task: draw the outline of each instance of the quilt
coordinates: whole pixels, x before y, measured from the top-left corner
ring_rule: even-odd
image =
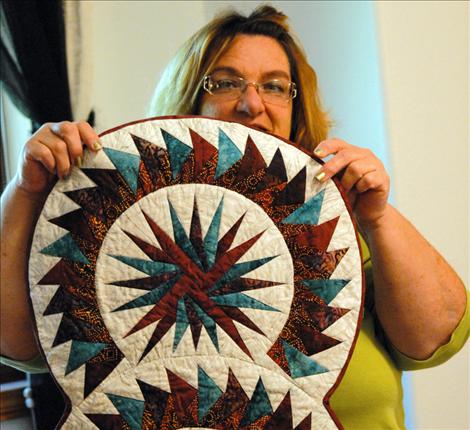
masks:
[[[338,185],[331,179],[322,184],[314,179],[322,162],[290,142],[236,123],[198,117],[162,117],[133,122],[101,134],[102,151],[85,151],[82,168],[74,168],[69,179],[58,181],[46,201],[35,230],[29,264],[30,294],[39,342],[50,371],[68,403],[60,424],[61,428],[136,429],[330,429],[342,426],[327,402],[345,370],[358,333],[363,303],[363,276],[359,244],[350,209]]]

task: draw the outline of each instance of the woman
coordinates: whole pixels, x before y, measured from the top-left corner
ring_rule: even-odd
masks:
[[[329,121],[318,100],[315,73],[307,63],[302,50],[290,35],[285,16],[269,6],[262,6],[247,18],[232,14],[215,19],[193,36],[181,49],[166,71],[155,95],[152,115],[197,114],[242,123],[296,142],[320,157],[331,156],[315,179],[322,182],[338,174],[351,202],[359,227],[370,250],[371,260],[366,265],[370,301],[356,347],[346,374],[329,402],[345,428],[404,428],[400,371],[434,366],[446,360],[462,347],[468,335],[468,314],[465,289],[455,272],[398,211],[388,204],[389,178],[382,164],[371,151],[351,145],[339,139],[327,139]],[[2,354],[13,359],[26,361],[38,355],[33,335],[27,302],[28,287],[26,267],[30,241],[36,219],[56,175],[62,178],[68,175],[72,166],[81,164],[82,144],[94,151],[100,150],[98,137],[88,124],[63,122],[45,125],[26,143],[18,175],[4,193],[2,205],[2,319]],[[413,249],[413,261],[409,256],[409,249]]]

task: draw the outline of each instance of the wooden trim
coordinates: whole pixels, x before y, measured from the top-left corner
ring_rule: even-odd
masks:
[[[30,414],[29,410],[26,408],[23,395],[23,389],[14,389],[16,390],[0,391],[0,421],[4,421],[9,420],[20,417],[27,416]]]

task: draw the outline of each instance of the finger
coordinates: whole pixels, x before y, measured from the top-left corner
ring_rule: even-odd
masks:
[[[54,135],[58,136],[66,145],[67,150],[69,155],[69,162],[73,165],[77,165],[81,168],[81,163],[83,151],[82,143],[77,124],[67,121],[52,124],[50,128]]]
[[[43,145],[49,149],[55,161],[55,171],[60,178],[64,178],[69,175],[72,163],[70,157],[66,142],[54,134],[50,133],[49,135],[45,133],[37,137],[36,145]]]
[[[82,141],[88,148],[94,151],[99,151],[102,147],[102,145],[97,134],[88,122],[82,121],[77,123],[78,130]]]
[[[59,123],[49,123],[44,125],[37,134],[35,140],[38,144],[46,146],[50,150],[55,161],[55,172],[59,178],[66,178],[70,173],[71,167],[75,160],[74,157],[80,157],[82,149],[78,133],[74,124],[68,121],[64,121]],[[68,146],[71,146],[70,151]]]
[[[319,172],[315,177],[321,182],[323,182],[337,174],[343,170],[349,165],[354,162],[360,159],[365,157],[362,148],[359,148],[350,146],[349,148],[341,150],[335,154],[332,158],[325,162],[321,168]]]
[[[323,158],[329,155],[334,154],[341,150],[353,146],[340,139],[333,138],[331,139],[327,139],[321,142],[316,146],[314,150],[314,154],[318,157]]]
[[[51,151],[47,146],[35,141],[26,144],[25,153],[26,159],[31,159],[42,164],[47,171],[52,174],[56,174],[56,162],[54,157]]]
[[[98,136],[89,123],[83,121],[81,122],[75,122],[63,121],[63,122],[51,124],[51,131],[65,142],[66,142],[72,164],[77,165],[81,167],[83,152],[83,145],[94,151],[98,151],[102,147]]]
[[[359,180],[356,182],[355,187],[358,193],[364,193],[371,190],[379,191],[383,191],[384,193],[388,193],[388,186],[389,180],[387,175],[384,175],[382,172],[374,171],[365,175]]]
[[[357,192],[353,187],[347,194],[348,200],[350,204],[350,205],[353,209],[357,198]]]
[[[355,184],[364,176],[368,174],[377,170],[377,166],[372,163],[370,159],[359,159],[359,160],[351,162],[346,168],[343,175],[341,179],[341,183],[344,189],[347,193],[354,188]]]

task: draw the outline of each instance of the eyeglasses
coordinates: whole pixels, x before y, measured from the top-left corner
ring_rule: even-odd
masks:
[[[226,101],[238,99],[246,90],[249,85],[253,85],[264,102],[276,105],[285,105],[289,100],[294,99],[297,95],[297,89],[295,83],[283,78],[271,79],[261,83],[249,81],[243,78],[237,76],[226,74],[213,74],[211,75],[206,75],[203,80],[203,89],[212,95],[217,97],[221,100]]]

